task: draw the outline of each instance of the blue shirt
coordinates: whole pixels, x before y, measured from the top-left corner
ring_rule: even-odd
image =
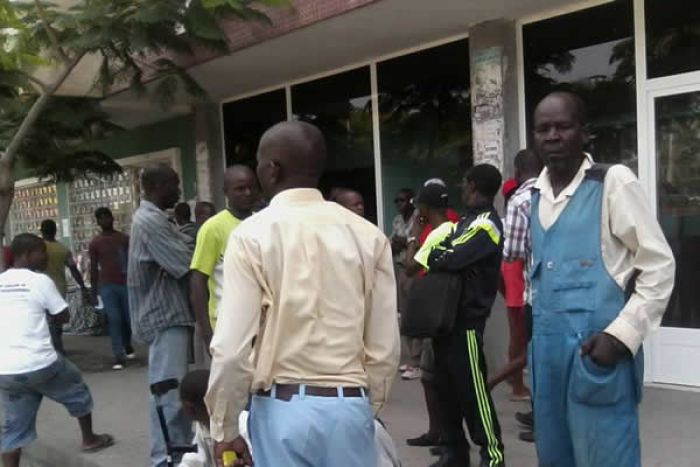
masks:
[[[150,343],[160,331],[177,326],[191,326],[194,322],[188,298],[187,276],[194,246],[192,239],[178,231],[169,221],[166,213],[149,201],[143,200],[133,216],[130,242],[127,280],[132,327],[135,338],[145,343]]]

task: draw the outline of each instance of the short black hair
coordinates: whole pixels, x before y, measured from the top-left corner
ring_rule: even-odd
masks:
[[[180,202],[175,206],[174,211],[176,217],[181,218],[191,219],[191,209],[188,203],[184,202]]]
[[[573,102],[575,109],[575,115],[580,125],[585,127],[588,123],[588,111],[586,103],[579,93],[569,86],[565,85],[561,85],[554,88],[540,100],[540,102],[546,98],[555,95],[568,98]]]
[[[497,195],[502,183],[502,176],[497,168],[490,164],[480,164],[473,167],[467,172],[466,181],[474,183],[477,190],[480,194],[492,199]]]
[[[212,214],[212,215],[216,213],[216,208],[214,204],[208,201],[200,201],[196,203],[195,209],[202,207],[205,207],[209,209]]]
[[[45,219],[47,220],[42,221],[40,228],[41,233],[45,236],[54,237],[57,232],[57,225],[54,221],[50,219]]]
[[[21,233],[14,238],[11,244],[11,250],[14,259],[19,258],[32,251],[42,246],[44,242],[39,236],[29,233]]]
[[[177,175],[171,167],[165,164],[156,164],[145,168],[141,173],[140,179],[143,190],[148,193],[155,189],[159,186],[166,182],[171,178],[173,173]]]
[[[514,159],[514,166],[520,171],[526,173],[538,173],[542,171],[544,165],[542,160],[537,153],[529,149],[523,149],[517,153]]]
[[[99,218],[104,216],[108,216],[113,218],[113,215],[110,209],[106,207],[100,207],[95,210],[94,214],[95,218]]]
[[[415,197],[415,191],[410,188],[402,188],[396,193],[398,194],[402,193],[408,195],[410,199]]]
[[[199,369],[201,370],[193,370],[185,375],[180,384],[180,397],[181,401],[189,402],[199,406],[204,406],[204,398],[207,392],[210,372],[207,370]]]

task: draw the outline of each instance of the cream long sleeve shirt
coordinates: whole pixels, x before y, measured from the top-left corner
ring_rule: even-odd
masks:
[[[601,222],[601,242],[603,262],[613,278],[624,290],[635,270],[639,271],[634,292],[618,316],[608,327],[605,332],[614,336],[627,346],[633,354],[637,352],[644,339],[659,326],[672,292],[675,273],[675,262],[670,248],[657,220],[649,208],[649,202],[643,192],[641,185],[632,171],[623,165],[614,165],[608,169],[604,183]],[[554,224],[585,177],[585,173],[594,163],[588,154],[571,183],[555,197],[550,181],[548,170],[544,169],[534,187],[540,191],[539,220],[543,228],[547,229]]]
[[[211,345],[212,361],[209,389],[205,399],[210,413],[212,437],[218,441],[229,441],[239,434],[237,422],[251,392],[269,389],[273,383],[302,383],[318,386],[362,386],[367,388],[375,414],[385,403],[398,366],[400,345],[397,317],[396,290],[390,243],[377,227],[337,204],[324,201],[320,192],[314,189],[286,190],[274,197],[269,207],[243,222],[232,234],[225,252],[222,306]]]

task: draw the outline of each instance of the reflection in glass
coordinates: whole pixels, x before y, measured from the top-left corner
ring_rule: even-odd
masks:
[[[429,178],[438,177],[446,181],[451,190],[451,205],[459,208],[459,182],[467,167],[472,166],[472,151],[470,107],[469,45],[467,39],[382,62],[377,64],[381,145],[383,172],[383,197],[386,215],[385,221],[388,228],[396,212],[393,201],[397,191],[404,187],[416,190]]]
[[[659,98],[655,101],[656,115],[656,135],[658,170],[658,189],[660,222],[673,251],[677,264],[676,281],[673,295],[663,322],[665,326],[692,328],[700,328],[700,287],[696,284],[700,273],[700,92],[691,93]]]
[[[377,221],[373,142],[371,93],[369,68],[365,67],[298,85],[292,87],[292,103],[294,118],[312,123],[321,129],[326,139],[328,154],[325,173],[321,181],[321,188],[326,194],[334,187],[348,188],[356,190],[362,194],[364,198],[366,217],[373,222]]]
[[[597,162],[623,163],[633,169],[637,168],[635,65],[634,52],[632,0],[623,0],[526,25],[523,29],[525,79],[528,128],[532,129],[532,116],[536,105],[546,94],[556,89],[570,89],[581,95],[588,105],[589,127],[591,138],[588,148]]]
[[[648,77],[653,78],[693,71],[700,70],[700,5],[699,1],[677,0],[646,0],[645,7],[647,62]]]
[[[286,100],[285,93],[283,89],[240,100],[223,104],[223,115],[226,158],[226,165],[243,164],[254,167],[259,139],[266,130],[275,124],[286,120]]]

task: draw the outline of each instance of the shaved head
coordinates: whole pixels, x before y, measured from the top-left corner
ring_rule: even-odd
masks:
[[[337,203],[354,212],[358,215],[362,217],[365,215],[364,200],[363,196],[358,192],[354,190],[350,189],[341,189],[341,191],[337,194],[336,199]]]
[[[144,199],[150,201],[163,210],[171,208],[176,204],[180,196],[179,178],[177,173],[170,167],[166,165],[159,164],[159,165],[150,166],[144,169],[141,174],[141,183],[144,193]]]
[[[326,147],[325,140],[320,130],[312,124],[299,121],[281,122],[267,130],[261,138],[257,157],[258,161],[257,174],[263,189],[268,196],[273,196],[281,191],[291,188],[305,188],[316,187],[324,169],[326,154]]]
[[[253,170],[249,167],[244,165],[234,165],[227,168],[224,174],[224,190],[225,192],[239,180],[243,178],[250,178],[255,179],[255,175]]]
[[[234,165],[226,169],[224,176],[224,191],[228,204],[229,210],[239,219],[244,219],[251,215],[257,198],[258,188],[257,181],[253,170],[244,165]]]

